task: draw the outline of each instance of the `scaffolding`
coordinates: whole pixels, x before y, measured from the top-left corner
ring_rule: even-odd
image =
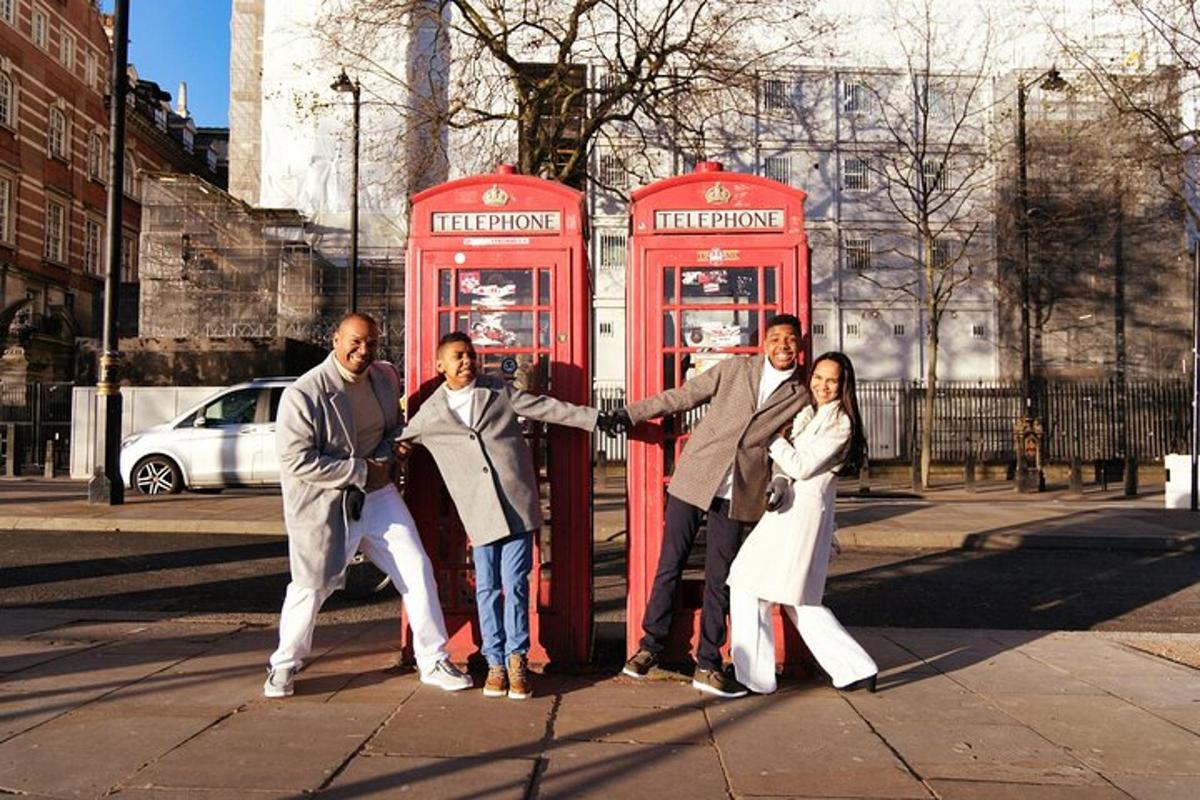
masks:
[[[139,336],[149,338],[182,339],[292,339],[326,345],[336,324],[348,306],[348,248],[337,244],[347,237],[330,237],[328,231],[316,232],[298,212],[288,209],[256,209],[193,176],[154,174],[144,182],[140,252]],[[381,322],[381,355],[400,364],[403,351],[404,253],[397,248],[359,248],[358,308]]]

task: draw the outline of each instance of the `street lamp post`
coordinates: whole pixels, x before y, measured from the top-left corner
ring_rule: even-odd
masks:
[[[1053,66],[1031,80],[1019,74],[1017,84],[1017,146],[1018,154],[1017,196],[1018,228],[1021,250],[1021,370],[1022,416],[1017,425],[1017,490],[1025,492],[1035,492],[1041,490],[1042,478],[1040,463],[1042,424],[1040,418],[1041,409],[1034,403],[1033,392],[1031,338],[1031,306],[1032,300],[1031,277],[1026,122],[1026,103],[1028,87],[1039,81],[1042,89],[1057,91],[1066,88],[1067,82]]]
[[[348,311],[353,312],[357,311],[358,234],[359,152],[360,122],[360,83],[356,80],[352,81],[343,69],[336,80],[331,84],[331,88],[339,92],[348,92],[352,95],[353,105],[352,144],[352,177],[350,221],[350,255],[348,269]]]
[[[109,181],[107,199],[107,259],[103,297],[103,332],[97,391],[99,406],[99,445],[96,449],[97,465],[88,487],[88,502],[118,505],[124,503],[124,486],[119,468],[120,447],[123,404],[119,381],[119,343],[117,328],[119,283],[123,242],[122,223],[126,98],[128,86],[127,60],[129,0],[117,0],[114,11],[113,48],[110,81]]]

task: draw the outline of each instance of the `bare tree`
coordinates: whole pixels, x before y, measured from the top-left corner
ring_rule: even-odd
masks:
[[[752,82],[756,69],[800,57],[815,27],[808,0],[783,4],[767,0],[588,0],[360,0],[331,11],[321,28],[335,58],[351,61],[404,91],[389,94],[410,98],[396,107],[408,136],[416,129],[447,132],[428,139],[425,155],[441,159],[516,160],[519,171],[579,186],[586,176],[589,155],[596,142],[613,134],[643,152],[671,138],[701,139],[706,117],[721,112],[708,103],[697,109],[695,97],[734,99],[721,93]],[[403,75],[382,57],[399,37],[418,43]]]
[[[944,26],[952,22],[935,17],[933,0],[918,0],[891,8],[895,35],[905,59],[904,69],[863,76],[860,83],[843,89],[842,103],[855,103],[854,91],[869,97],[869,110],[851,132],[859,155],[847,180],[860,180],[869,193],[860,201],[902,222],[875,258],[849,260],[862,279],[896,297],[906,298],[921,308],[928,329],[920,447],[922,485],[929,486],[942,321],[956,293],[972,281],[986,256],[988,202],[993,184],[993,171],[986,140],[991,102],[989,68],[991,41],[990,24],[980,24],[980,40],[969,49],[971,61],[951,52]]]

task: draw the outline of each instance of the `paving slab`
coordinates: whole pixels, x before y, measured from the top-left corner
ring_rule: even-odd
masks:
[[[20,672],[34,666],[77,653],[98,645],[62,643],[54,643],[25,639],[0,641],[0,675]]]
[[[901,682],[894,680],[886,673],[881,679],[879,691],[874,694],[864,691],[850,692],[843,697],[869,722],[903,722],[935,725],[958,722],[962,723],[1012,725],[1012,719],[983,696],[967,689],[947,676],[936,673],[920,677],[908,676]]]
[[[573,705],[569,699],[565,699],[555,718],[553,726],[555,739],[567,739],[652,744],[682,744],[707,745],[711,739],[707,719],[702,709],[691,706],[672,708],[583,707]]]
[[[545,770],[536,780],[535,796],[542,799],[565,798],[572,800],[611,800],[615,798],[654,798],[658,800],[727,800],[729,794],[717,752],[711,747],[622,744],[572,741],[558,743],[546,753],[547,763]]]
[[[928,780],[934,778],[1011,783],[1090,785],[1101,783],[1102,779],[1065,749],[1052,743],[1028,728],[1018,724],[1004,725],[949,722],[936,725],[914,722],[876,721],[874,728],[917,774]]]
[[[163,754],[203,729],[208,721],[187,716],[113,715],[73,713],[62,716],[24,734],[0,743],[0,787],[13,792],[40,792],[53,796],[98,796],[134,774],[143,764]]]
[[[354,758],[343,773],[338,775],[328,789],[321,792],[320,797],[344,800],[365,800],[391,798],[399,796],[436,800],[469,797],[473,800],[522,800],[528,796],[528,790],[538,763],[535,759],[502,759],[471,757],[439,758],[387,755],[368,755]]]
[[[935,780],[928,781],[940,800],[1128,800],[1128,795],[1119,789],[1105,785],[1072,786],[984,781]]]
[[[1129,775],[1117,773],[1107,773],[1106,777],[1114,784],[1137,800],[1194,800],[1200,796],[1200,776],[1162,775]]]
[[[604,708],[644,709],[693,707],[699,709],[703,704],[705,695],[692,688],[689,682],[674,680],[640,680],[622,676],[607,676],[589,679],[566,679],[555,676],[547,680],[547,688],[562,697],[562,708],[581,709]]]
[[[424,684],[403,704],[367,745],[370,754],[412,755],[448,758],[463,756],[485,756],[502,759],[536,757],[547,739],[550,719],[557,703],[556,696],[537,694],[537,676],[534,676],[534,697],[519,701],[502,698],[485,698],[479,689],[449,693]]]
[[[314,792],[329,779],[379,726],[391,711],[372,706],[340,706],[264,702],[232,715],[153,762],[128,782],[132,786],[155,786],[179,789],[245,789],[302,792]]]
[[[6,675],[0,685],[0,741],[27,730],[176,664],[178,659],[142,658],[133,655],[115,656],[101,656],[93,648],[78,654],[43,663],[17,673]]]
[[[706,709],[734,794],[779,796],[929,798],[930,793],[844,699],[834,690],[822,688],[715,703]]]
[[[1084,699],[1058,695],[1014,695],[997,699],[998,705],[1017,720],[1048,740],[1069,750],[1077,758],[1098,771],[1148,775],[1200,775],[1200,737],[1119,698],[1108,696],[1098,696]]]
[[[120,788],[113,796],[121,800],[295,800],[294,793],[286,792],[239,789],[210,790],[206,789],[174,789],[155,787],[139,788]]]

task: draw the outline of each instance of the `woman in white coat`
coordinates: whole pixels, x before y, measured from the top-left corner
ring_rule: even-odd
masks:
[[[848,357],[837,351],[817,357],[808,380],[814,404],[801,410],[792,422],[790,437],[781,435],[772,442],[769,453],[779,473],[769,491],[768,511],[749,535],[733,562],[727,582],[731,589],[731,649],[737,679],[754,692],[770,693],[776,690],[775,647],[772,608],[776,603],[795,626],[816,660],[838,689],[875,688],[877,665],[822,604],[833,540],[837,476],[856,473],[865,453],[865,441],[854,388],[854,369]]]

